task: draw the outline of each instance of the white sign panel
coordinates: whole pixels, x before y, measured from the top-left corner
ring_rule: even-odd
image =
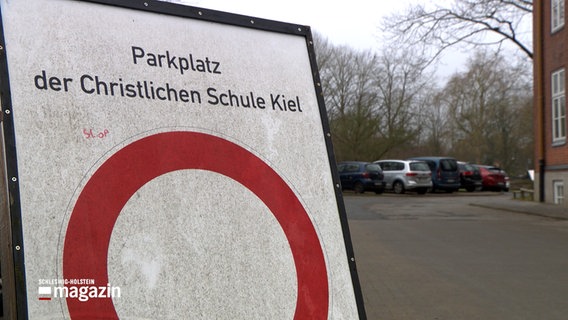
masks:
[[[107,3],[60,0],[1,0],[5,83],[3,108],[8,182],[14,202],[11,206],[14,266],[24,273],[15,280],[18,317],[34,319],[58,318],[183,319],[354,319],[363,314],[344,213],[337,188],[325,115],[321,100],[309,28],[300,26],[153,1],[103,1]]]

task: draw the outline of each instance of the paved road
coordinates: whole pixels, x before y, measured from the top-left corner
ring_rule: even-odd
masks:
[[[493,209],[472,204],[482,204],[506,197],[505,202],[512,196],[493,193],[456,194],[398,195],[391,194],[358,196],[347,193],[344,197],[368,319],[456,320],[465,319],[501,320],[506,319],[568,319],[568,221]]]

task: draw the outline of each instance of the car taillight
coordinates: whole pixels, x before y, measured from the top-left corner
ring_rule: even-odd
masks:
[[[469,171],[465,171],[464,173],[463,171],[463,175],[469,176],[474,174],[472,173],[474,172]]]
[[[441,171],[439,168],[437,171],[437,178],[440,179],[442,178]]]
[[[405,176],[413,177],[419,175],[417,173],[413,172],[409,172],[405,174],[407,175]]]
[[[370,173],[368,172],[363,172],[362,175],[363,178],[369,178],[370,177]]]

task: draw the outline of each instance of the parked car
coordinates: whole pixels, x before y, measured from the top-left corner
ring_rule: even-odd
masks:
[[[348,189],[356,192],[357,193],[363,193],[366,191],[373,191],[378,194],[383,193],[385,188],[384,175],[380,165],[368,162],[352,161],[342,162],[338,164],[338,170],[340,178],[342,190]]]
[[[482,176],[482,190],[499,191],[508,191],[509,187],[507,182],[508,178],[504,172],[504,171],[499,168],[494,166],[482,165],[474,165],[479,169]]]
[[[393,191],[398,194],[402,194],[408,191],[415,191],[420,194],[425,194],[432,186],[431,172],[427,164],[422,161],[400,160],[381,160],[373,162],[380,165],[384,173],[385,189]]]
[[[459,168],[456,159],[449,157],[430,156],[426,157],[413,157],[408,160],[416,160],[423,161],[427,163],[432,173],[431,177],[433,185],[431,189],[433,193],[439,190],[445,191],[450,193],[459,190],[460,186]]]
[[[475,166],[471,164],[463,162],[457,162],[460,170],[460,182],[461,188],[465,189],[466,191],[471,192],[482,189],[482,177],[479,169]]]

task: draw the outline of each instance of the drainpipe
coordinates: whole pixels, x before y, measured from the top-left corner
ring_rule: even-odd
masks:
[[[544,42],[543,40],[545,27],[544,24],[544,8],[543,1],[538,0],[533,2],[533,33],[534,55],[533,66],[534,64],[534,83],[535,137],[535,153],[538,162],[539,180],[539,189],[538,191],[540,203],[545,201],[545,170],[546,165],[545,140],[545,129],[546,131],[544,112],[545,103],[544,84],[545,77],[544,72]]]

